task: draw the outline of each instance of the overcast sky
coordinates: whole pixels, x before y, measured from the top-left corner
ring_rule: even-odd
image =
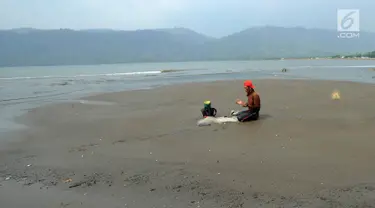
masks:
[[[108,28],[125,30],[180,27],[185,27],[212,36],[219,37],[243,30],[249,27],[266,25],[283,26],[301,26],[309,28],[323,28],[336,29],[336,10],[340,8],[347,9],[360,9],[360,30],[375,31],[375,0],[0,0],[0,29],[6,29],[24,27],[30,27],[44,29],[66,28],[77,29]]]

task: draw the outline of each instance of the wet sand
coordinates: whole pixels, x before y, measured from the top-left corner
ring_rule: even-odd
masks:
[[[240,109],[234,103],[236,98],[245,99],[241,81],[231,81],[178,85],[154,89],[105,94],[84,98],[82,102],[56,104],[34,109],[17,120],[30,127],[26,130],[11,133],[5,139],[15,141],[0,146],[0,207],[161,207],[337,207],[375,207],[375,167],[372,163],[375,156],[375,116],[374,112],[375,94],[374,85],[343,82],[300,80],[256,80],[255,84],[262,100],[262,106],[260,120],[248,123],[216,125],[201,127],[196,126],[204,100],[210,99],[220,115],[228,115],[231,109]],[[341,94],[341,100],[331,100],[331,92],[338,89]]]

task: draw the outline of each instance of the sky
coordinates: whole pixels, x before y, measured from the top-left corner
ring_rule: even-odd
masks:
[[[375,0],[0,0],[0,29],[8,29],[26,27],[42,29],[57,29],[61,28],[80,29],[104,29],[127,30],[184,27],[214,37],[222,37],[255,26],[274,26],[293,27],[297,26],[309,28],[337,29],[337,9],[360,9],[360,31],[375,31]]]

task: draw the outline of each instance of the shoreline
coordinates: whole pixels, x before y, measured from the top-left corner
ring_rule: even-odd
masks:
[[[149,90],[138,90],[100,94],[82,98],[86,103],[65,103],[53,104],[37,108],[18,118],[30,128],[15,134],[20,140],[9,144],[0,151],[0,199],[5,207],[19,204],[10,195],[16,191],[29,196],[27,203],[37,208],[45,205],[75,207],[113,207],[126,205],[130,207],[197,207],[223,207],[284,206],[288,207],[327,206],[338,204],[345,206],[371,204],[375,193],[374,167],[368,166],[375,154],[372,149],[374,134],[375,117],[371,114],[375,100],[373,85],[344,81],[291,80],[264,79],[253,80],[262,100],[261,119],[254,122],[238,124],[213,125],[209,127],[196,127],[196,121],[201,118],[200,110],[204,100],[210,99],[220,116],[228,115],[231,109],[238,109],[234,102],[236,98],[244,99],[242,80],[222,81],[164,86]],[[331,100],[331,92],[338,89],[341,94],[341,100]],[[58,197],[64,192],[64,197]]]
[[[375,58],[337,58],[321,57],[312,57],[308,58],[280,58],[283,60],[359,60],[363,61],[370,60],[375,60]]]
[[[254,62],[261,61],[270,61],[291,60],[344,60],[360,60],[364,61],[369,60],[375,60],[375,58],[339,58],[319,57],[315,57],[293,58],[286,58],[280,57],[281,58],[276,58],[254,59],[241,59],[235,60],[237,59],[225,60],[202,60],[180,61],[170,61],[164,62],[166,61],[154,62],[123,62],[115,63],[93,64],[74,64],[52,65],[24,65],[4,66],[0,66],[0,69],[5,68],[11,68],[28,67],[32,68],[33,67],[60,67],[89,66],[96,66],[117,65],[123,65],[144,64],[156,64],[167,63],[171,64],[178,63],[195,63],[216,62],[249,62],[256,61]]]

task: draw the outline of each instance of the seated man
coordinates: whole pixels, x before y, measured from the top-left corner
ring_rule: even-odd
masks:
[[[248,110],[242,111],[238,113],[234,114],[238,119],[240,122],[244,122],[253,120],[257,120],[259,117],[259,113],[261,105],[260,97],[259,97],[258,93],[255,92],[254,88],[255,88],[251,80],[246,80],[244,83],[244,88],[248,98],[248,101],[246,102],[243,101],[238,99],[236,101],[237,104],[243,107],[248,107]]]

